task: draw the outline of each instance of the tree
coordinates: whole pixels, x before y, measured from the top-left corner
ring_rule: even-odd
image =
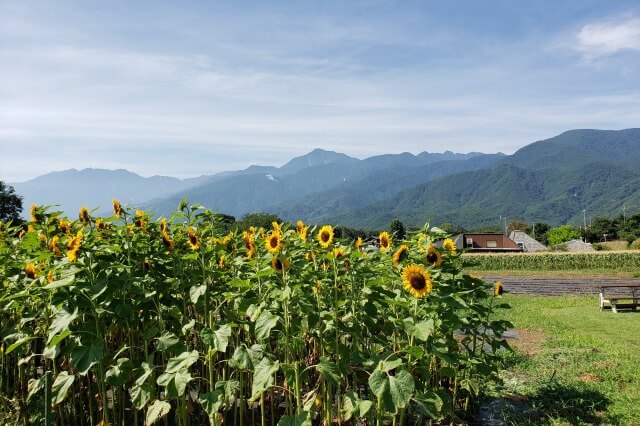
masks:
[[[580,239],[581,235],[580,231],[570,225],[564,225],[559,227],[550,229],[547,234],[548,243],[551,245],[555,245],[559,244],[575,239]]]
[[[526,233],[533,237],[538,241],[545,245],[548,244],[547,238],[547,234],[551,227],[547,223],[543,222],[535,222],[532,226],[528,226],[525,230]]]
[[[394,236],[395,239],[400,240],[404,240],[406,232],[403,223],[398,219],[394,219],[390,224],[389,229],[390,233]]]
[[[0,181],[0,221],[5,222],[11,221],[15,224],[21,221],[20,216],[23,209],[22,202],[22,197],[16,194],[14,189],[11,185],[7,185],[2,181]]]
[[[257,228],[261,227],[266,229],[270,229],[273,221],[274,222],[282,223],[282,219],[275,214],[265,213],[246,213],[238,224],[240,230],[247,230],[251,225]]]
[[[509,234],[513,231],[517,230],[520,231],[526,231],[527,225],[524,221],[520,220],[517,220],[510,222],[507,227],[507,231]]]
[[[455,223],[449,222],[444,222],[438,227],[447,233],[452,235],[456,235],[461,234],[465,232],[465,228],[462,227],[454,224]]]

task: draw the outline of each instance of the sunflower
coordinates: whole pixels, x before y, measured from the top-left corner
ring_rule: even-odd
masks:
[[[109,229],[110,228],[110,224],[105,222],[100,218],[98,218],[95,223],[96,227],[98,230],[105,231]]]
[[[416,297],[425,297],[432,291],[432,280],[428,271],[420,266],[415,264],[409,266],[404,268],[402,273],[404,288],[409,292]]]
[[[290,265],[290,263],[288,259],[280,260],[279,258],[275,257],[272,260],[272,265],[273,269],[280,273],[285,272],[289,269]]]
[[[439,267],[442,262],[442,256],[438,249],[432,244],[430,244],[427,250],[427,253],[425,259],[426,263],[435,267]]]
[[[225,260],[226,262],[225,255],[221,255],[219,260],[218,265],[220,269],[224,269],[226,265]]]
[[[312,251],[308,251],[310,252],[305,253],[305,260],[307,260],[309,262],[313,262],[315,258],[315,253]]]
[[[398,266],[400,265],[402,260],[404,260],[407,256],[407,255],[409,248],[407,245],[401,245],[395,252],[393,255],[393,264],[394,266]]]
[[[48,283],[55,281],[55,275],[51,269],[47,274],[46,278]]]
[[[495,282],[494,291],[494,296],[496,296],[497,297],[502,295],[504,290],[504,287],[502,282],[501,281],[497,281]]]
[[[189,226],[188,231],[189,244],[192,249],[192,250],[196,250],[200,248],[201,244],[200,240],[196,234],[195,230]]]
[[[37,278],[38,276],[38,272],[36,267],[34,263],[27,263],[24,268],[25,273],[28,278],[33,279]]]
[[[35,203],[31,205],[30,210],[30,218],[31,222],[39,222],[39,215],[37,211],[37,206]]]
[[[243,231],[243,239],[245,246],[246,250],[250,250],[254,244],[254,236],[253,232]]]
[[[88,208],[84,206],[82,206],[79,211],[79,216],[78,216],[81,223],[86,224],[88,224],[90,220],[90,217]]]
[[[165,233],[167,230],[167,223],[166,218],[163,217],[160,222],[160,229],[162,233]]]
[[[278,232],[274,230],[268,235],[265,241],[265,245],[267,250],[271,253],[278,253],[283,247],[282,235]]]
[[[319,244],[325,248],[328,248],[331,244],[333,241],[334,234],[333,229],[330,225],[324,225],[320,230],[318,233],[317,237]]]
[[[379,234],[379,237],[380,251],[385,252],[386,252],[391,249],[392,242],[391,238],[388,232],[384,231]]]
[[[455,254],[457,248],[456,244],[454,240],[450,238],[446,238],[443,242],[443,245],[442,245],[445,250],[447,250],[453,254]]]
[[[36,231],[35,227],[31,224],[29,224],[28,227],[27,232],[30,233],[36,232]]]
[[[354,243],[356,250],[360,251],[362,246],[363,246],[363,240],[361,236],[358,236]]]
[[[316,281],[316,282],[312,289],[313,292],[315,296],[319,295],[322,290],[322,285],[321,281],[317,280]]]
[[[272,228],[274,233],[280,233],[281,235],[282,231],[281,224],[280,225],[277,221],[273,221],[272,224]]]
[[[57,256],[61,255],[61,251],[58,245],[59,241],[59,238],[56,234],[51,240],[49,244],[49,250],[53,252],[55,256]]]
[[[77,261],[77,255],[82,243],[83,233],[79,230],[75,237],[72,238],[67,244],[67,259],[71,262]]]
[[[296,230],[302,240],[306,240],[307,236],[308,228],[304,223],[302,220],[298,220],[296,224]]]
[[[248,248],[246,255],[249,260],[253,259],[255,256],[257,252],[257,248],[254,243],[253,245],[252,243],[251,247]]]
[[[120,203],[119,200],[115,199],[112,200],[113,206],[113,210],[115,215],[119,218],[122,216],[122,208]]]
[[[38,236],[40,242],[46,245],[47,241],[47,238],[45,234],[44,233],[40,233]]]
[[[220,240],[220,243],[223,245],[227,245],[231,241],[233,236],[233,232],[230,232]]]
[[[175,244],[166,231],[164,231],[163,230],[162,235],[163,242],[168,249],[173,249]]]
[[[69,222],[65,219],[61,219],[59,222],[59,229],[62,233],[69,234],[71,230]]]
[[[146,226],[145,213],[144,211],[140,210],[136,210],[135,218],[134,223],[136,227],[142,228]]]
[[[336,259],[342,257],[344,257],[346,254],[345,249],[341,247],[337,247],[333,249],[333,254]]]

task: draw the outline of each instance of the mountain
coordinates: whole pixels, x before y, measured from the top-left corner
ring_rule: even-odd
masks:
[[[146,178],[123,169],[114,170],[94,169],[89,169],[80,170],[72,169],[64,171],[48,173],[28,181],[11,184],[17,193],[24,197],[23,202],[24,209],[23,214],[28,216],[29,206],[33,203],[40,205],[54,205],[71,217],[76,216],[79,208],[84,205],[91,209],[97,208],[99,212],[110,211],[113,198],[117,198],[124,204],[133,204],[159,197],[165,197],[171,194],[200,184],[208,180],[206,176],[190,179],[180,180],[175,178],[163,176],[155,176]]]
[[[210,180],[204,184],[176,194],[171,197],[145,204],[144,208],[165,215],[174,210],[184,196],[191,202],[196,202],[215,210],[239,217],[247,213],[262,211],[282,213],[283,217],[294,219],[306,216],[305,212],[314,206],[319,209],[330,208],[332,202],[342,203],[342,209],[360,205],[362,201],[373,202],[395,194],[402,190],[437,177],[463,170],[473,170],[493,163],[505,155],[499,154],[431,154],[426,152],[416,155],[406,153],[371,157],[361,160],[338,153],[316,149],[303,156],[295,158],[279,168],[250,168],[242,173],[237,172],[220,179]],[[424,168],[430,164],[435,165],[430,169]]]
[[[493,168],[454,174],[414,186],[384,200],[349,209],[335,210],[328,214],[313,218],[321,222],[337,223],[360,228],[381,228],[397,217],[408,225],[421,226],[428,222],[435,224],[451,222],[470,228],[498,225],[502,216],[511,220],[544,221],[554,225],[569,223],[580,224],[583,220],[583,209],[588,216],[616,214],[624,204],[640,207],[640,129],[627,129],[622,131],[577,130],[566,132],[556,137],[529,145],[497,162]]]

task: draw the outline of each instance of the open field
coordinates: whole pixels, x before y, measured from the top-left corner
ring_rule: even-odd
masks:
[[[589,296],[550,297],[505,295],[504,299],[513,309],[500,311],[503,318],[510,320],[518,331],[519,337],[511,342],[516,352],[505,356],[505,368],[501,374],[504,380],[503,391],[508,395],[504,408],[508,424],[640,424],[640,313],[631,312],[615,314],[597,311],[597,298]]]

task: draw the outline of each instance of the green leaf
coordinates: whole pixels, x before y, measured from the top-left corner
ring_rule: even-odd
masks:
[[[219,410],[224,403],[224,389],[220,388],[214,389],[214,391],[199,395],[199,401],[209,418],[211,425],[217,426],[221,424],[217,415]]]
[[[388,392],[389,383],[387,374],[383,371],[377,368],[376,368],[370,376],[368,382],[369,386],[371,390],[377,398],[382,398],[386,392]]]
[[[104,342],[101,340],[96,340],[89,346],[77,346],[71,351],[70,360],[71,365],[75,367],[82,376],[86,375],[90,368],[99,361],[102,356],[104,348]]]
[[[106,383],[112,386],[116,387],[121,386],[125,384],[131,371],[133,367],[133,364],[130,359],[126,358],[121,358],[117,360],[117,364],[113,366],[106,371],[105,378]]]
[[[46,384],[47,376],[50,373],[48,372],[42,376],[38,379],[33,379],[33,378],[28,381],[28,393],[27,402],[35,395],[44,388]]]
[[[76,319],[78,314],[78,308],[76,307],[73,313],[69,313],[66,309],[62,308],[58,309],[55,313],[51,324],[48,330],[48,334],[47,345],[50,345],[52,341],[55,336],[66,331],[67,332],[72,321]]]
[[[262,340],[268,338],[271,331],[277,324],[279,317],[273,314],[268,310],[263,310],[257,319],[255,325],[255,331],[257,340]]]
[[[171,408],[171,405],[165,401],[156,400],[148,409],[145,421],[145,426],[150,426],[170,412]]]
[[[190,289],[190,299],[193,304],[195,304],[199,301],[197,300],[206,293],[206,285],[202,284],[203,285],[193,286]]]
[[[130,393],[132,402],[134,406],[137,410],[142,410],[148,402],[152,398],[153,392],[153,386],[145,383],[141,384],[137,384],[131,388]]]
[[[24,344],[29,342],[31,340],[35,338],[31,336],[24,336],[20,338],[15,342],[9,346],[7,348],[5,352],[7,355]]]
[[[381,361],[379,365],[379,368],[383,371],[387,372],[396,368],[401,365],[403,361],[399,359],[396,359],[398,358],[386,361]]]
[[[245,344],[242,344],[236,348],[232,357],[231,362],[232,366],[237,367],[244,370],[253,370],[253,361],[252,357],[251,350],[247,348]]]
[[[66,399],[68,392],[74,382],[75,376],[69,375],[67,371],[62,371],[56,378],[52,386],[51,393],[52,391],[52,397],[51,402],[56,405],[62,402]]]
[[[230,326],[225,324],[215,331],[212,331],[210,328],[206,327],[200,332],[200,336],[202,340],[206,345],[215,349],[216,351],[225,352],[228,344],[228,341],[232,333],[232,330]]]
[[[413,331],[413,335],[419,340],[423,341],[427,341],[429,337],[433,334],[434,330],[434,320],[431,318],[423,321],[418,322],[414,327]]]
[[[265,357],[255,366],[252,385],[252,395],[250,401],[251,402],[255,401],[260,395],[274,383],[274,375],[279,369],[279,361],[276,360],[274,364],[269,359]]]
[[[320,361],[316,366],[316,369],[321,376],[327,381],[331,383],[336,386],[339,386],[340,382],[340,378],[338,374],[338,369],[336,364],[332,362],[326,357],[322,357]]]
[[[413,376],[406,370],[399,370],[395,376],[389,376],[389,389],[396,409],[403,408],[407,405],[411,398],[415,389],[415,384]]]
[[[187,332],[195,326],[195,319],[192,319],[190,322],[182,326],[182,334],[187,334]]]
[[[373,404],[372,401],[366,400],[361,400],[357,394],[353,391],[348,391],[344,395],[342,411],[343,419],[345,420],[349,420],[353,417],[364,417],[371,408]]]
[[[276,426],[312,426],[311,416],[309,412],[298,415],[287,416],[287,415],[281,417]]]
[[[180,344],[180,339],[173,333],[168,332],[164,331],[157,341],[157,349],[162,352],[168,351],[169,350]]]
[[[178,398],[184,395],[187,385],[192,379],[191,374],[185,370],[181,370],[174,373],[164,373],[158,377],[157,382],[158,385],[165,387],[166,398]]]
[[[71,285],[75,282],[75,276],[71,276],[66,278],[54,281],[50,283],[43,287],[43,289],[53,289],[61,287],[65,287]]]
[[[177,356],[169,359],[167,363],[166,373],[174,373],[180,370],[186,369],[188,368],[199,359],[199,354],[197,350],[190,352],[184,352]]]

